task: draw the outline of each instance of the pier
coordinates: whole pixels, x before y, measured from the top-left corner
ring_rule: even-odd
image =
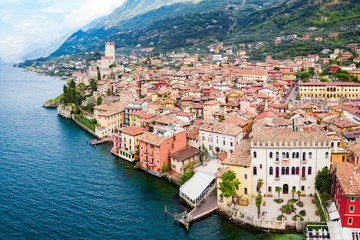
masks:
[[[90,140],[90,141],[89,143],[94,146],[105,143],[106,142],[110,142],[112,141],[111,138],[107,137],[108,138],[96,139]]]
[[[182,213],[178,214],[177,213],[173,214],[167,211],[166,205],[165,208],[165,215],[168,214],[174,217],[174,221],[181,223],[188,231],[190,223],[208,215],[216,211],[218,207],[217,204],[217,196],[212,192],[206,199],[199,207],[196,207],[188,213],[186,211]]]

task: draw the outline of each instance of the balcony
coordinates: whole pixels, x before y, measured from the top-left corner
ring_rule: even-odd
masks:
[[[306,180],[306,176],[302,176],[301,179],[302,180]]]
[[[275,163],[276,164],[280,164],[280,162],[279,158],[276,158]]]
[[[278,181],[280,180],[280,177],[279,176],[275,176],[275,180]]]

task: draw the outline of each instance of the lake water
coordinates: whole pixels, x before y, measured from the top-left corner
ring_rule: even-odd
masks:
[[[41,76],[14,68],[9,65],[0,65],[0,125],[1,129],[0,146],[0,239],[174,239],[300,239],[300,235],[279,235],[264,233],[254,233],[240,228],[215,214],[191,224],[189,232],[174,222],[172,218],[164,216],[164,205],[167,205],[169,211],[179,213],[186,208],[177,200],[178,189],[167,182],[133,169],[133,165],[110,154],[111,146],[108,144],[92,147],[86,141],[93,138],[70,120],[59,117],[55,109],[46,109],[41,107],[44,102],[59,95],[62,91],[63,81],[49,77]]]

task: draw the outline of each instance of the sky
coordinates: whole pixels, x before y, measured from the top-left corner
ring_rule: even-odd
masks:
[[[125,0],[0,0],[0,56],[4,61],[11,56],[20,52],[27,48],[44,45],[70,32],[89,23],[96,18],[104,16],[110,13],[116,8],[122,4]]]

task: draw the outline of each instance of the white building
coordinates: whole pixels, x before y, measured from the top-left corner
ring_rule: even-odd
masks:
[[[300,190],[304,194],[315,194],[315,179],[317,172],[324,168],[330,168],[331,144],[324,131],[300,132],[292,131],[288,129],[281,128],[277,129],[272,129],[264,129],[255,133],[251,143],[251,154],[253,161],[253,182],[256,183],[258,179],[262,179],[264,184],[261,190],[262,194],[270,194],[277,195],[276,188],[278,186],[282,188],[282,194],[290,194],[292,189]],[[257,192],[255,183],[252,192]]]
[[[226,124],[214,121],[204,121],[202,125],[199,129],[199,135],[200,143],[201,147],[206,147],[210,155],[218,154],[224,152],[232,153],[241,142],[243,139],[243,129],[234,125],[230,124]]]

